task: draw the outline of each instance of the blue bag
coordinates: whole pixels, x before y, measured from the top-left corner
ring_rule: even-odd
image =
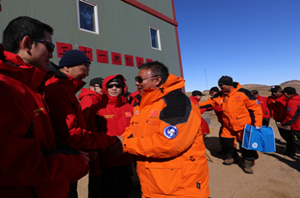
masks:
[[[242,145],[242,147],[248,150],[254,150],[264,152],[266,153],[271,152],[275,152],[275,138],[274,133],[272,127],[262,126],[262,128],[258,129],[254,126],[246,124],[244,131]]]

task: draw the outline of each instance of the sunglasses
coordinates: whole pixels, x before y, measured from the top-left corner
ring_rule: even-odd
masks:
[[[54,51],[55,47],[56,46],[52,43],[48,41],[40,39],[31,38],[31,40],[33,40],[37,42],[39,42],[45,45],[47,49],[49,52],[50,53],[52,53]]]
[[[218,86],[221,87],[225,84],[222,83],[219,83]]]
[[[135,79],[136,82],[140,83],[144,82],[142,81],[149,78],[158,77],[156,76],[152,76],[143,78],[140,76],[136,76]]]
[[[119,84],[109,84],[108,83],[107,88],[113,88],[114,87],[119,88],[123,87]]]

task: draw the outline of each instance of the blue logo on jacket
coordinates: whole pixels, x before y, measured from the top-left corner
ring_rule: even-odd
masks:
[[[178,134],[178,128],[175,126],[170,125],[170,126],[165,127],[163,131],[164,136],[169,139],[174,139]]]

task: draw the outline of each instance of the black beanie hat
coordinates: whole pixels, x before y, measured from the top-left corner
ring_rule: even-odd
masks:
[[[91,63],[90,59],[81,51],[79,50],[70,50],[66,52],[65,52],[62,57],[60,61],[59,62],[59,68],[63,68],[65,66],[74,66],[79,65],[85,63]]]
[[[89,86],[94,86],[95,84],[99,84],[102,89],[102,86],[103,78],[99,77],[95,78],[94,78],[90,80]]]
[[[223,76],[219,79],[218,84],[221,84],[228,85],[232,86],[233,84],[233,79],[231,77],[227,76]]]
[[[296,93],[296,89],[292,87],[285,87],[283,91],[284,92],[288,94],[289,95],[297,94]]]
[[[203,93],[197,90],[196,90],[192,92],[192,96],[197,96],[197,95],[201,96],[205,96],[206,95],[202,94]]]
[[[213,92],[219,92],[219,88],[217,87],[213,87],[208,91]]]

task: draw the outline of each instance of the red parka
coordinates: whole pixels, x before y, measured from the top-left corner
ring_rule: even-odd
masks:
[[[194,96],[190,96],[190,100],[198,107],[200,106],[196,105],[200,102],[200,99]],[[201,108],[200,111],[201,115],[202,114],[208,109],[204,108]]]
[[[267,97],[264,97],[259,95],[255,98],[257,98],[261,106],[263,114],[263,118],[270,118],[271,116],[270,110],[267,105],[267,99],[268,101]]]
[[[286,125],[290,125],[292,131],[300,131],[300,95],[294,95],[290,98],[288,98],[287,104],[285,108],[285,113],[286,117],[285,118],[282,122],[281,124],[284,126]]]
[[[124,85],[123,90],[123,94],[127,87],[125,82],[125,78],[121,75],[113,75],[105,78],[102,83],[103,91],[103,96],[108,98],[108,102],[105,108],[100,109],[97,113],[101,124],[100,130],[107,133],[110,136],[114,136],[116,135],[121,136],[125,130],[126,127],[129,126],[130,122],[133,112],[133,108],[131,104],[124,102],[124,96],[122,95],[118,97],[109,96],[107,90],[107,83],[111,80],[116,77],[120,77],[123,81]],[[114,156],[108,155],[100,151],[101,164],[105,167],[123,166],[128,165],[133,162],[133,156],[127,153],[123,154],[120,156]]]
[[[103,100],[102,95],[97,93],[94,91],[86,88],[82,88],[81,91],[81,92],[78,97],[80,101],[81,109],[82,109],[86,124],[86,129],[92,131],[98,131],[99,120],[96,120],[96,115],[98,110],[105,107],[107,102],[108,101]]]
[[[74,182],[86,174],[88,170],[86,163],[79,151],[65,144],[55,137],[49,116],[43,99],[41,93],[44,86],[44,82],[49,76],[49,71],[32,66],[24,63],[20,57],[9,52],[5,52],[5,58],[12,64],[8,64],[0,60],[0,89],[2,93],[0,99],[0,131],[1,135],[0,142],[0,170],[1,174],[0,179],[0,198],[31,198],[35,197],[44,198],[64,198],[68,196],[69,184]]]
[[[82,110],[78,100],[75,94],[85,83],[70,76],[64,75],[66,77],[56,78],[58,77],[53,77],[46,82],[46,87],[44,97],[49,107],[51,120],[55,129],[57,134],[65,141],[69,144],[81,149],[86,150],[95,150],[104,149],[117,141],[117,139],[109,136],[104,133],[95,131],[91,131],[87,130]]]
[[[207,123],[203,117],[201,115],[201,130],[203,134],[209,134],[210,132],[209,127]],[[199,102],[201,100],[195,97],[196,96],[191,96],[190,99],[196,106]],[[205,112],[207,110],[205,109],[200,109],[201,114]]]
[[[285,118],[285,110],[284,108],[286,104],[287,100],[283,93],[281,96],[277,98],[277,97],[273,95],[269,96],[267,100],[267,104],[272,111],[273,119],[280,122],[284,120]]]
[[[98,117],[95,115],[97,115],[97,111],[102,108],[106,105],[107,101],[103,100],[103,98],[101,94],[99,94],[92,90],[84,88],[82,88],[80,93],[78,97],[80,101],[81,109],[82,109],[86,125],[86,130],[91,131],[98,132],[101,124]],[[101,173],[100,162],[99,156],[95,150],[96,154],[96,157],[91,157],[89,163],[90,170],[89,174],[92,176],[98,175]]]
[[[133,105],[139,102],[139,91],[136,91],[132,93],[128,96],[128,102],[132,105]]]

